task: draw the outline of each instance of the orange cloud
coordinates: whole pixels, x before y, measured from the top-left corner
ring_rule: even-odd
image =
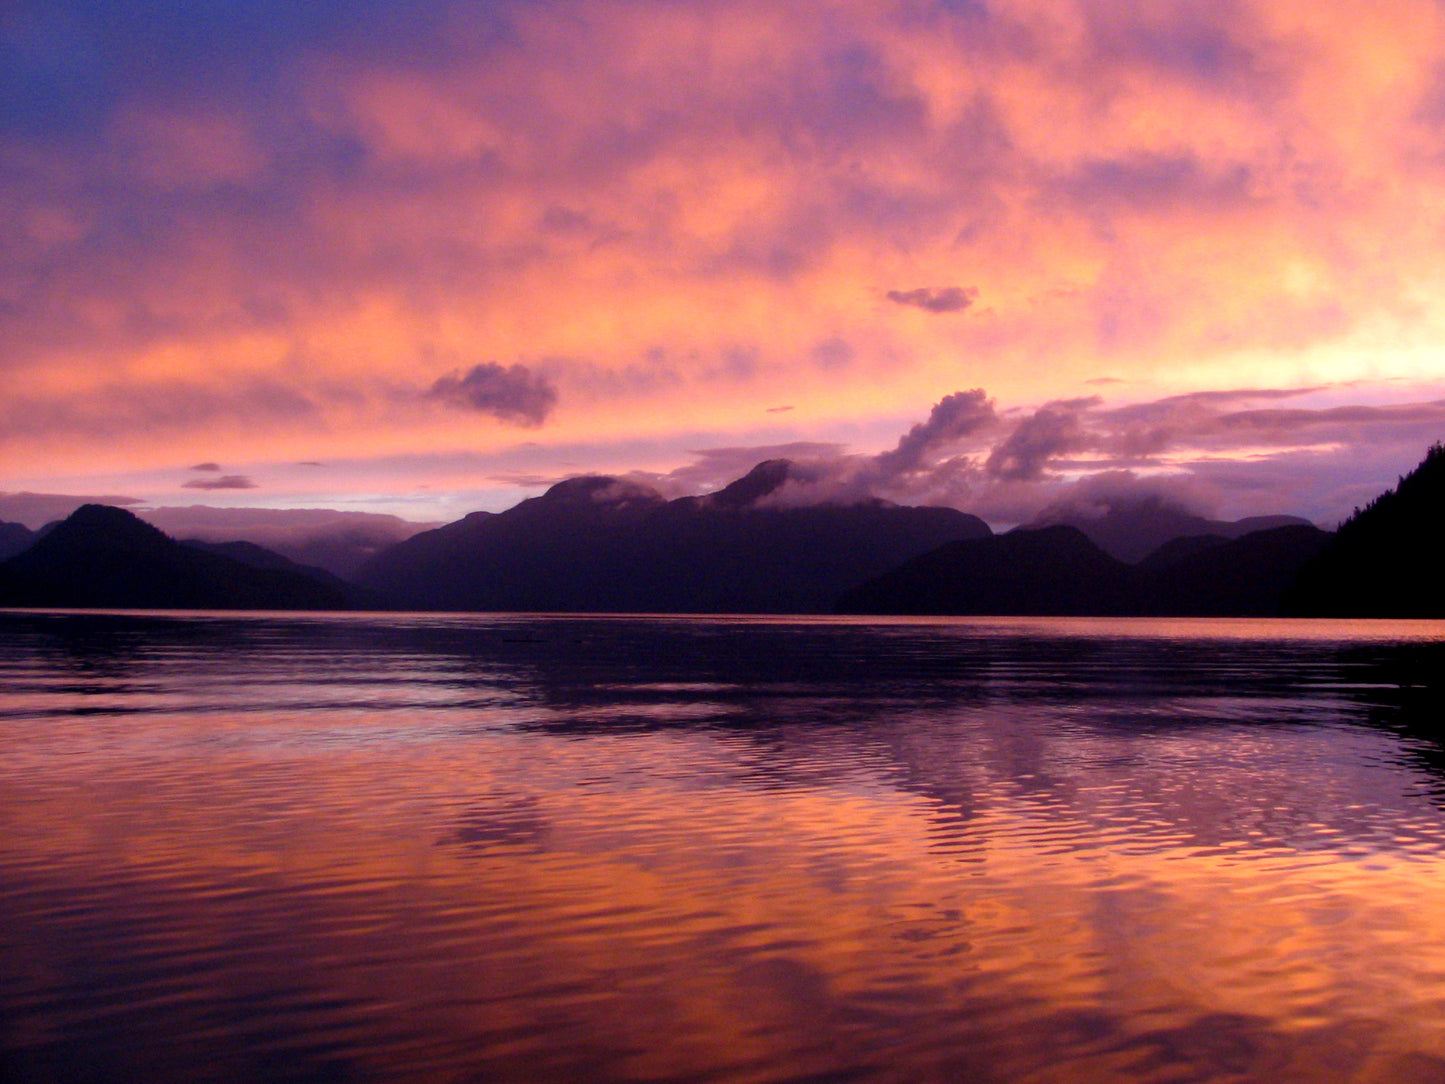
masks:
[[[71,127],[58,137],[18,121],[0,129],[0,206],[8,223],[0,302],[9,401],[0,443],[20,489],[48,463],[83,476],[87,458],[142,472],[202,457],[343,458],[507,449],[516,439],[505,417],[449,412],[425,391],[482,365],[537,374],[556,394],[534,437],[547,447],[746,432],[769,404],[793,404],[785,438],[830,441],[897,427],[955,388],[983,385],[1003,404],[1066,398],[1105,371],[1149,396],[1246,384],[1294,385],[1439,374],[1433,347],[1445,325],[1436,242],[1445,225],[1439,13],[1427,0],[1390,0],[1385,8],[1295,3],[1190,5],[822,3],[805,29],[774,3],[573,2],[502,6],[480,22],[443,3],[403,26],[372,10],[355,21],[232,27],[235,54],[223,59],[179,38],[164,63],[96,86],[72,80]],[[209,63],[219,75],[204,94],[187,80]],[[31,100],[50,85],[37,58]]]

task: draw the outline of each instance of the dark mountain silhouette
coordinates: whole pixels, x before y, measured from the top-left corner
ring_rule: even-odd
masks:
[[[85,504],[22,553],[0,564],[0,606],[111,608],[298,609],[344,609],[349,607],[347,596],[311,578],[285,569],[254,568],[225,556],[183,546],[129,512],[115,507]]]
[[[185,547],[226,557],[252,568],[282,571],[310,579],[346,597],[353,609],[386,609],[387,602],[383,597],[349,582],[324,568],[300,563],[272,550],[249,541],[212,542],[198,539],[187,539],[180,543]]]
[[[438,524],[414,524],[391,515],[327,509],[287,509],[225,508],[194,505],[182,507],[161,507],[139,512],[141,518],[174,538],[222,542],[241,540],[254,543],[304,566],[318,567],[347,580],[364,562],[395,543]]]
[[[1263,616],[1281,613],[1281,597],[1301,567],[1323,548],[1330,535],[1307,523],[1255,532],[1230,541],[1207,536],[1173,540],[1136,567],[1109,556],[1074,526],[1019,529],[991,538],[952,543],[914,559],[840,596],[837,612],[928,615],[1048,615]]]
[[[1181,536],[1168,541],[1137,563],[1135,567],[1143,571],[1150,572],[1165,568],[1179,561],[1224,544],[1230,541],[1225,536],[1213,534]]]
[[[36,537],[35,533],[21,523],[0,522],[0,561],[5,560],[22,552],[32,545]]]
[[[1145,615],[1178,616],[1276,616],[1284,613],[1283,598],[1299,573],[1329,543],[1330,534],[1311,524],[1298,524],[1257,531],[1232,540],[1205,541],[1198,536],[1174,540],[1135,567],[1133,613]]]
[[[1128,612],[1132,597],[1133,579],[1130,567],[1102,551],[1075,526],[1055,526],[1014,530],[1002,535],[952,542],[913,559],[841,595],[836,612],[858,614],[959,615],[1080,615]]]
[[[1138,562],[1167,542],[1178,538],[1211,535],[1229,539],[1276,527],[1308,524],[1309,520],[1289,515],[1257,516],[1234,521],[1213,520],[1192,513],[1160,497],[1152,495],[1136,499],[1117,499],[1109,503],[1103,515],[1094,515],[1073,507],[1057,507],[1046,510],[1025,528],[1060,525],[1074,526],[1088,536],[1095,544],[1115,558],[1130,563]]]
[[[452,610],[635,612],[802,613],[827,612],[840,591],[949,540],[991,535],[982,519],[951,509],[901,507],[878,501],[855,505],[769,506],[765,501],[789,478],[790,463],[772,459],[715,494],[668,501],[649,488],[607,477],[574,477],[502,513],[474,513],[460,521],[401,542],[364,565],[357,581],[409,607]]]
[[[1288,611],[1304,616],[1445,618],[1445,445],[1436,443],[1416,469],[1341,525],[1329,546],[1305,567],[1284,600]]]

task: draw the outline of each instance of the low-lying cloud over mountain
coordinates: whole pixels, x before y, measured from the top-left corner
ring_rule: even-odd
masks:
[[[1397,404],[1279,406],[1289,400],[1320,400],[1341,390],[1318,386],[1295,389],[1249,388],[1206,392],[1112,407],[1100,395],[1050,401],[1026,413],[1002,413],[983,389],[955,392],[936,403],[926,420],[909,428],[893,448],[868,456],[835,444],[806,442],[707,449],[695,453],[695,462],[666,474],[635,472],[634,477],[669,492],[700,491],[728,482],[751,462],[785,457],[795,464],[788,481],[768,499],[779,505],[855,502],[874,496],[908,504],[942,504],[970,511],[996,524],[1026,523],[1040,516],[1102,515],[1109,509],[1152,498],[1195,514],[1235,518],[1288,512],[1331,525],[1391,478],[1380,462],[1406,462],[1445,430],[1445,400]]]

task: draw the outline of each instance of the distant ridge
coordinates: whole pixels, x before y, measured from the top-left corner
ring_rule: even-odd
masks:
[[[1330,535],[1308,523],[1258,531],[1230,540],[1206,536],[1173,540],[1139,565],[1130,565],[1107,554],[1077,528],[1066,525],[1021,529],[991,538],[952,543],[914,559],[841,595],[837,612],[859,614],[1121,616],[1266,616],[1282,613],[1282,597],[1300,569],[1324,547]]]
[[[351,605],[345,594],[312,578],[285,569],[255,568],[224,556],[184,546],[124,509],[87,503],[52,528],[26,550],[0,564],[0,605],[27,607],[247,609],[348,609]]]
[[[381,596],[349,582],[324,568],[300,563],[284,555],[249,541],[211,542],[194,539],[181,541],[182,546],[228,558],[255,569],[282,571],[310,579],[335,591],[347,600],[352,607],[362,609],[384,609],[388,603]]]
[[[1108,554],[1126,563],[1136,563],[1173,540],[1201,536],[1214,536],[1225,540],[1276,527],[1309,525],[1309,521],[1300,517],[1287,515],[1254,516],[1234,521],[1213,520],[1190,512],[1159,496],[1152,495],[1139,498],[1110,500],[1102,514],[1093,515],[1076,508],[1058,507],[1046,510],[1025,528],[1065,525],[1076,527]]]
[[[648,487],[606,476],[572,477],[502,513],[478,513],[399,543],[364,565],[357,580],[406,607],[453,610],[709,613],[827,613],[840,591],[947,541],[992,534],[982,519],[953,509],[901,507],[877,500],[853,505],[780,506],[768,502],[790,475],[787,460],[768,460],[717,493],[668,501]]]
[[[1445,618],[1445,445],[1436,442],[1415,469],[1340,526],[1331,544],[1304,569],[1284,601],[1290,612],[1305,616]]]
[[[1129,609],[1129,567],[1105,553],[1075,526],[1057,525],[1043,528],[1019,529],[998,536],[954,542],[920,556],[843,594],[836,605],[839,613],[858,614],[955,615],[1077,615],[1123,613]]]

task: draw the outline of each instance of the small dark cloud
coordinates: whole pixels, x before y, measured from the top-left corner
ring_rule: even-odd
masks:
[[[190,466],[188,469],[192,471],[207,472],[220,472],[222,468],[216,462],[204,462]]]
[[[215,478],[196,478],[183,483],[183,488],[206,490],[240,490],[257,488],[256,484],[247,476],[239,475],[225,475]]]
[[[530,427],[541,426],[557,401],[557,390],[546,377],[520,364],[505,367],[494,362],[475,366],[466,373],[454,372],[438,379],[426,393],[429,397],[441,400],[455,407],[488,414],[506,423]]]
[[[299,461],[296,466],[318,468],[325,466],[324,464],[318,461]]]
[[[786,413],[794,410],[793,405],[781,405],[773,407],[766,408],[766,412],[772,414]]]
[[[977,296],[977,289],[955,286],[936,289],[928,288],[917,288],[905,291],[891,290],[885,294],[887,299],[901,305],[919,308],[927,312],[938,313],[960,312],[968,308]]]

